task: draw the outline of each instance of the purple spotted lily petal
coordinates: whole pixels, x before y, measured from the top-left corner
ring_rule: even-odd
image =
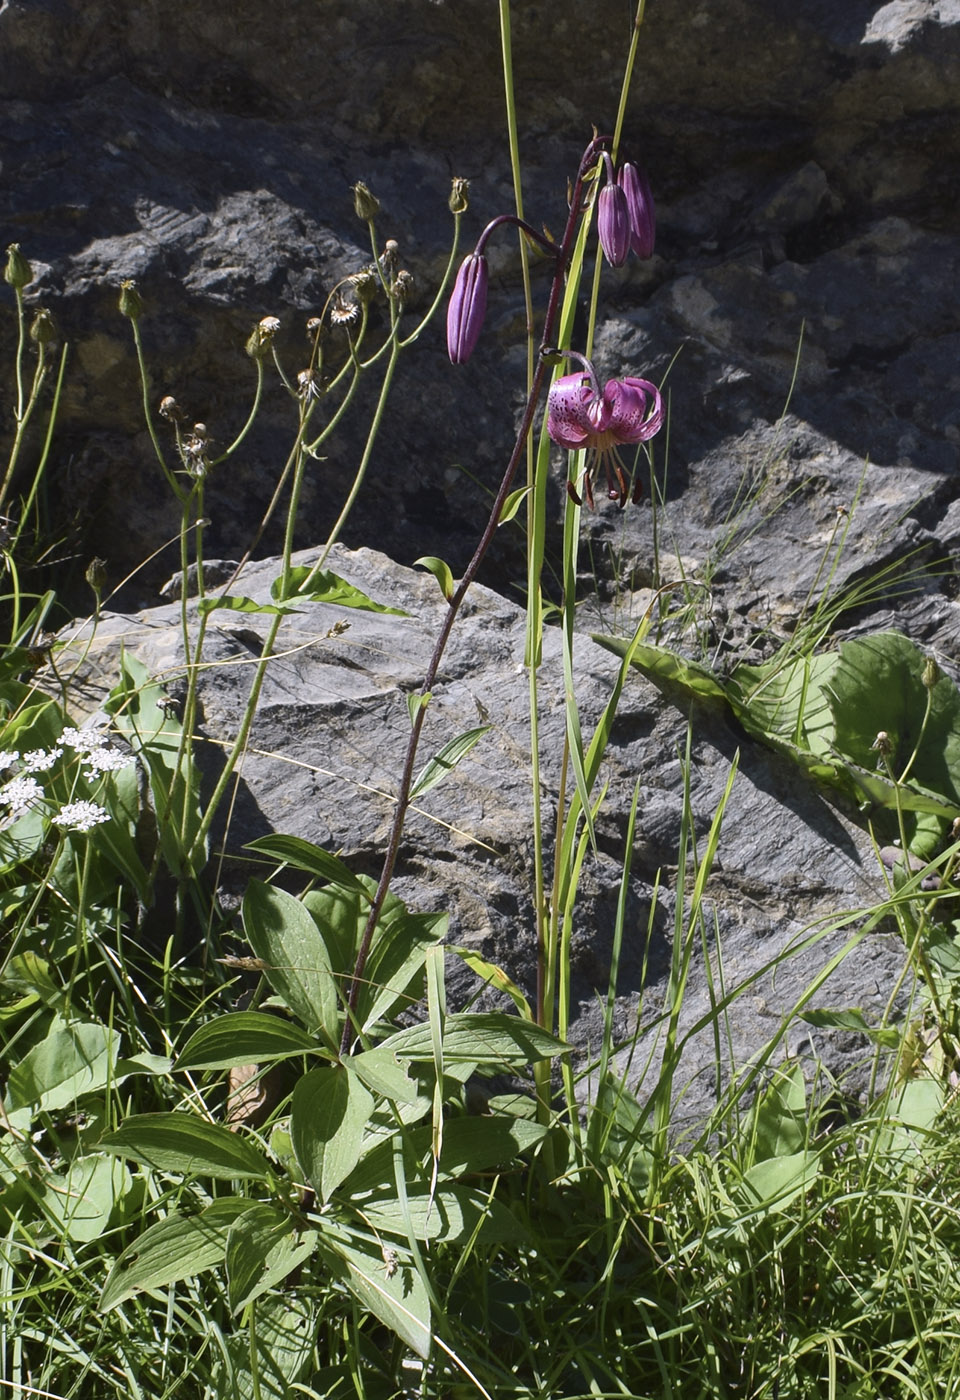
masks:
[[[605,472],[610,499],[618,499],[621,507],[626,503],[627,491],[625,468],[618,454],[618,448],[643,442],[654,436],[662,426],[663,406],[659,391],[651,382],[633,377],[609,380],[601,391],[591,366],[587,371],[560,377],[554,382],[548,398],[547,432],[553,441],[569,450],[586,450],[588,454],[583,486],[588,505],[593,505],[593,485],[602,466]],[[580,503],[578,495],[571,488],[571,495]]]

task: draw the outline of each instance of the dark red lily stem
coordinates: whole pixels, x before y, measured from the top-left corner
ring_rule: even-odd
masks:
[[[420,692],[425,694],[432,689],[459,609],[492,540],[532,426],[547,366],[543,351],[549,345],[559,308],[562,288],[578,225],[583,178],[610,137],[595,137],[582,157],[575,182],[566,229],[556,257],[556,266],[542,332],[540,354],[518,434],[487,523],[473,556],[451,598]],[[365,966],[375,930],[394,872],[408,808],[414,768],[426,707],[419,706],[413,719],[399,789],[396,808],[378,887],[370,908],[358,951],[351,983],[341,1044],[341,1054],[347,1054],[355,1034],[355,1019]]]
[[[557,257],[561,255],[562,249],[526,221],[515,215],[501,215],[489,222],[482,232],[475,247],[475,254],[482,254],[489,237],[499,227],[505,224],[512,224],[526,232],[547,253]]]

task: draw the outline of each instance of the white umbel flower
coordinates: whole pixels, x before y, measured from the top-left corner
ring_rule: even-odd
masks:
[[[61,828],[85,832],[110,818],[108,812],[97,804],[86,800],[81,800],[64,805],[53,819],[54,823]]]

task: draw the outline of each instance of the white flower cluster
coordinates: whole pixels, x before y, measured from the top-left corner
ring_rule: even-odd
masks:
[[[82,800],[65,804],[53,818],[54,823],[61,828],[84,832],[109,819],[109,814],[104,808],[90,801]]]
[[[109,737],[102,729],[83,729],[67,726],[62,731],[59,744],[49,749],[38,749],[22,752],[0,749],[0,773],[14,774],[0,785],[0,807],[7,811],[0,814],[0,825],[8,825],[48,799],[41,782],[33,775],[50,772],[68,749],[79,758],[85,779],[92,781],[125,767],[133,761],[133,755],[110,746]],[[93,801],[81,800],[66,803],[52,814],[52,822],[63,829],[84,832],[109,819],[108,811]]]

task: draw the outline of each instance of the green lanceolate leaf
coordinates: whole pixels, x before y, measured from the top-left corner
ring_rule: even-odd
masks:
[[[492,726],[486,725],[466,731],[449,742],[425,765],[414,781],[410,794],[410,800],[415,801],[441,782],[460,762]]]
[[[228,1299],[231,1310],[235,1312],[278,1285],[313,1253],[316,1245],[316,1231],[306,1231],[301,1236],[287,1212],[262,1204],[256,1204],[234,1222],[228,1233],[225,1257],[228,1281]]]
[[[448,565],[441,559],[435,556],[424,556],[414,561],[415,566],[421,566],[425,568],[436,578],[444,597],[448,602],[454,595],[454,582],[452,573]]]
[[[317,1041],[298,1026],[280,1017],[255,1011],[227,1013],[206,1024],[192,1035],[177,1058],[177,1070],[204,1070],[230,1068],[253,1063],[264,1063],[317,1050]]]
[[[722,684],[708,668],[664,648],[644,643],[634,645],[630,639],[593,634],[591,640],[622,658],[633,647],[632,663],[653,681],[678,685],[698,697],[726,700],[727,696]]]
[[[569,1052],[570,1047],[545,1030],[519,1017],[493,1012],[489,1013],[458,1013],[446,1017],[443,1038],[444,1060],[517,1068]],[[434,1050],[430,1025],[420,1024],[397,1033],[383,1042],[380,1048],[388,1050],[400,1059],[433,1062]]]
[[[105,1312],[142,1290],[158,1290],[223,1262],[230,1226],[246,1211],[257,1203],[245,1199],[229,1197],[217,1200],[197,1215],[171,1214],[148,1229],[119,1256],[105,1283],[100,1303]]]
[[[498,521],[498,527],[515,518],[521,504],[531,492],[532,487],[522,487],[510,493],[505,500]]]
[[[243,923],[246,936],[254,952],[264,965],[264,975],[271,986],[309,1031],[319,1030],[329,1047],[335,1049],[339,1042],[337,990],[328,953],[316,923],[300,901],[283,891],[253,880],[249,883],[243,902]]]
[[[298,611],[291,603],[271,604],[261,604],[246,596],[210,595],[198,600],[196,605],[198,613],[205,615],[215,610],[225,609],[230,611],[243,613],[278,614]]]
[[[215,1393],[206,1392],[210,1400],[292,1400],[301,1393],[295,1383],[303,1378],[311,1360],[317,1323],[317,1311],[314,1299],[285,1294],[261,1299],[252,1311],[248,1324],[225,1341],[229,1360],[225,1359],[215,1376]]]
[[[266,1179],[272,1176],[268,1162],[248,1140],[220,1125],[211,1123],[187,1112],[172,1112],[131,1116],[118,1129],[100,1140],[100,1150],[126,1157],[158,1170],[190,1176],[202,1176],[223,1179],[247,1178]]]
[[[311,1071],[299,1080],[294,1090],[291,1111],[291,1135],[298,1162],[323,1204],[355,1167],[360,1155],[365,1127],[373,1110],[375,1101],[358,1076],[345,1064]]]
[[[411,1349],[424,1359],[429,1355],[431,1340],[431,1316],[429,1298],[424,1283],[419,1274],[397,1251],[365,1240],[334,1236],[332,1232],[325,1232],[318,1242],[331,1272],[343,1282],[364,1308],[398,1335]]]
[[[116,1032],[99,1023],[75,1023],[67,1026],[56,1016],[46,1037],[32,1048],[10,1072],[4,1106],[8,1114],[32,1108],[52,1112],[72,1104],[82,1095],[101,1090],[114,1079],[120,1039]]]
[[[488,1199],[487,1194],[462,1186],[447,1185],[433,1192],[432,1188],[408,1192],[403,1202],[391,1194],[365,1199],[362,1205],[364,1220],[379,1233],[390,1234],[406,1239],[457,1241],[473,1236],[485,1241],[505,1240],[524,1241],[526,1233],[520,1223],[503,1204]]]
[[[271,586],[271,595],[275,602],[288,602],[295,599],[324,603],[375,613],[406,617],[404,610],[376,603],[360,590],[332,571],[321,570],[315,571],[305,566],[290,569],[290,583],[287,596],[282,598],[282,579],[276,579]]]
[[[300,837],[278,834],[259,838],[246,844],[245,848],[308,873],[328,883],[366,895],[365,886],[339,859],[312,843]]]

